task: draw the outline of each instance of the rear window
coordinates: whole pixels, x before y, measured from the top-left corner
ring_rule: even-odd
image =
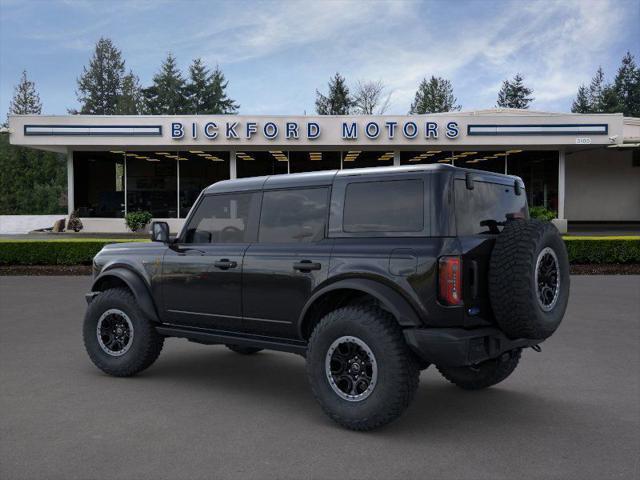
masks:
[[[343,219],[343,230],[348,233],[369,232],[421,232],[424,228],[424,195],[423,180],[404,180],[350,183],[346,189]]]
[[[474,188],[470,190],[466,188],[465,180],[455,180],[455,202],[457,234],[460,236],[487,233],[495,233],[503,227],[499,224],[506,221],[508,215],[524,218],[528,217],[526,198],[524,188],[521,195],[516,195],[512,186],[484,182],[474,181]]]

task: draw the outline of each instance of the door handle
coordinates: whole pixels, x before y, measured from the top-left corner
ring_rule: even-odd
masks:
[[[313,262],[309,260],[302,260],[302,261],[294,263],[293,266],[294,270],[297,270],[303,272],[308,272],[314,270],[320,270],[321,268],[321,264],[316,262]]]
[[[217,268],[224,270],[237,267],[237,262],[235,261],[231,261],[227,259],[221,259],[219,260],[214,262],[214,266]]]

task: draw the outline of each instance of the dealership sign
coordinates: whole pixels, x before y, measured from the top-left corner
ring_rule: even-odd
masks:
[[[241,139],[251,140],[258,135],[267,140],[296,140],[302,138],[309,140],[319,139],[323,133],[321,125],[317,122],[311,121],[306,122],[288,121],[279,124],[273,121],[269,121],[262,123],[254,121],[235,121],[219,122],[210,121],[206,122],[171,122],[171,138],[177,140],[186,138],[197,139],[201,136],[209,140],[215,140],[222,137],[228,140]],[[431,121],[420,122],[411,120],[401,122],[395,121],[370,121],[363,123],[352,121],[343,121],[339,123],[340,131],[340,138],[344,140],[356,140],[363,137],[373,140],[381,138],[392,140],[399,136],[409,140],[418,138],[431,139],[437,139],[442,135],[452,140],[459,136],[460,130],[458,123],[452,120],[441,126],[437,122]]]

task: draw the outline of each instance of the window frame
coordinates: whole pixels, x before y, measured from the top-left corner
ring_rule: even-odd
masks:
[[[344,176],[336,178],[333,187],[329,225],[328,238],[392,238],[415,237],[431,237],[432,220],[433,212],[429,194],[432,190],[432,175],[428,172],[403,172],[395,174],[383,173],[379,174]],[[390,232],[380,231],[356,232],[348,232],[344,230],[344,210],[346,206],[346,195],[348,186],[355,183],[377,183],[401,181],[410,181],[413,180],[422,182],[423,192],[423,228],[419,231],[394,231]]]
[[[208,194],[203,191],[193,205],[186,218],[182,228],[178,236],[175,241],[176,244],[185,245],[211,246],[237,244],[247,244],[254,243],[257,239],[258,226],[262,197],[260,190],[248,190],[246,191],[238,191],[218,193],[210,193]],[[249,213],[247,221],[247,227],[245,231],[245,240],[242,242],[226,242],[222,243],[218,242],[200,243],[186,243],[186,235],[190,224],[201,205],[208,197],[216,197],[231,196],[233,195],[237,196],[242,195],[250,195]]]
[[[256,239],[254,243],[264,245],[306,245],[318,243],[328,238],[328,232],[332,202],[332,185],[296,185],[296,186],[281,188],[269,188],[261,190],[260,201],[260,211],[257,219],[256,232]],[[316,190],[321,189],[325,190],[326,196],[326,206],[325,219],[322,238],[320,239],[307,242],[268,242],[260,240],[260,231],[264,202],[264,195],[271,192],[293,191],[308,190]]]

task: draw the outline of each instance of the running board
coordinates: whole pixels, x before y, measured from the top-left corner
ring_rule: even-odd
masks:
[[[307,349],[307,343],[303,341],[299,340],[276,337],[271,337],[259,335],[246,334],[222,330],[204,330],[181,327],[163,325],[156,327],[157,332],[165,336],[183,338],[193,341],[206,344],[230,344],[268,349],[299,354],[305,356]]]

